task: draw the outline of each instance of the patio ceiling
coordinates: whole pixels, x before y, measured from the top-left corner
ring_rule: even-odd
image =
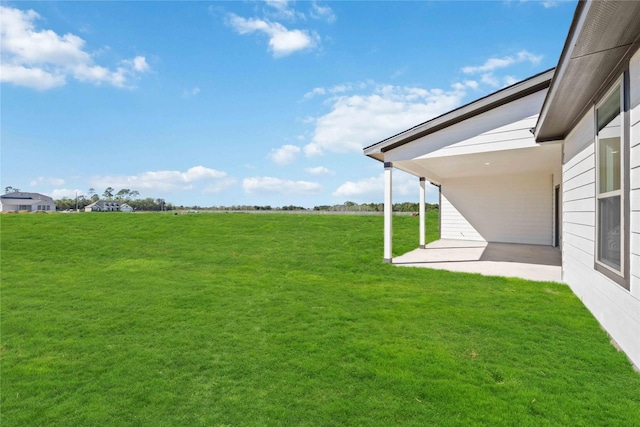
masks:
[[[435,184],[439,184],[449,179],[478,176],[507,175],[538,172],[543,173],[552,173],[561,166],[561,159],[562,145],[558,143],[523,148],[470,154],[435,157],[423,157],[410,160],[398,161],[393,162],[393,166],[408,173],[420,177],[424,177]]]

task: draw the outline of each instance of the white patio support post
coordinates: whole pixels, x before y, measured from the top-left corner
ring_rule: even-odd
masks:
[[[388,263],[392,262],[392,162],[384,162],[384,186],[385,184],[384,193],[384,262]]]
[[[419,228],[420,248],[424,250],[426,243],[425,236],[426,228],[425,224],[426,218],[425,212],[426,192],[426,180],[423,176],[420,179],[420,193],[419,216]]]

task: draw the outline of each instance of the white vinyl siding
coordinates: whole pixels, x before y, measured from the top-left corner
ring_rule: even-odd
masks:
[[[578,265],[592,271],[595,253],[595,172],[594,129],[592,121],[592,112],[589,112],[568,137],[565,142],[565,162],[563,169],[563,257],[565,276],[571,276],[573,270],[567,268],[567,261],[570,261],[570,265]],[[577,152],[574,146],[585,147],[581,151]],[[570,152],[573,156],[567,156]],[[591,143],[586,142],[590,139]]]
[[[630,292],[635,298],[640,299],[640,52],[638,52],[631,58],[629,67],[630,79],[630,154],[629,162],[630,166],[630,216],[629,220],[630,230]]]
[[[640,242],[637,237],[631,237],[631,265],[632,283],[630,292],[604,275],[595,270],[596,244],[596,135],[594,119],[595,112],[592,107],[566,137],[564,144],[563,179],[563,279],[624,351],[637,363],[640,356],[640,302],[638,298],[640,259]],[[632,215],[630,219],[632,235],[640,236],[640,192],[637,188],[630,193]],[[638,119],[640,107],[637,107],[640,96],[636,95],[635,100],[636,112],[632,114],[633,129],[631,137],[637,147],[640,142],[634,133],[640,130]],[[640,150],[632,151],[631,169],[640,167]],[[631,89],[637,91],[640,87]]]
[[[450,202],[446,195],[449,191],[443,191],[441,196],[440,215],[441,225],[440,238],[443,239],[468,240],[473,241],[486,241],[470,223],[461,212],[457,209],[455,205]]]
[[[457,154],[470,154],[490,151],[530,147],[535,146],[535,142],[529,129],[534,127],[543,101],[548,90],[542,90],[535,93],[465,120],[463,126],[451,126],[424,137],[386,153],[385,160],[390,162],[433,156],[447,156]],[[442,153],[434,153],[441,149]]]
[[[524,174],[518,175],[464,178],[446,181],[441,188],[442,195],[441,218],[441,238],[446,239],[474,240],[492,242],[549,245],[553,245],[553,178],[551,174]]]
[[[536,143],[530,129],[534,127],[538,116],[535,115],[508,125],[490,130],[479,135],[441,149],[428,155],[422,157],[428,158],[466,154],[472,154],[497,151],[531,147],[535,147]]]

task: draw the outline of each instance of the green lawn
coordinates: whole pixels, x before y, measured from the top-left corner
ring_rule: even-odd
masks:
[[[382,216],[203,214],[193,215],[104,213],[100,214],[1,215],[1,426],[427,426],[505,425],[512,426],[640,426],[640,375],[632,370],[625,356],[615,350],[594,319],[565,285],[421,269],[401,268],[382,263]],[[418,218],[397,216],[394,220],[395,249],[398,254],[418,246]],[[434,240],[437,217],[430,216],[428,227]]]

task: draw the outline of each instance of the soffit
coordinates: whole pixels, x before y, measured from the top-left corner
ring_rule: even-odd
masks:
[[[561,144],[556,143],[533,146],[535,147],[451,156],[428,158],[423,158],[404,161],[393,162],[393,166],[416,176],[426,177],[432,182],[439,184],[454,179],[478,176],[506,176],[514,174],[533,173],[553,173],[561,167]]]
[[[621,63],[627,56],[640,36],[640,1],[595,1],[579,4],[561,57],[538,123],[536,129],[536,139],[541,142],[552,140],[563,139],[588,108],[595,102],[596,98],[609,82],[614,79]]]

